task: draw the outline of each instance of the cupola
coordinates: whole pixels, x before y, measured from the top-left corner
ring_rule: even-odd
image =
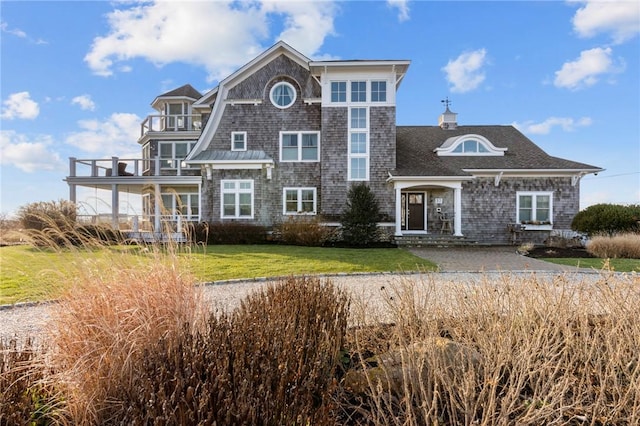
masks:
[[[445,110],[439,117],[438,125],[443,129],[450,130],[454,130],[457,126],[457,113],[450,111],[449,106],[451,103],[448,98],[448,97],[441,101],[445,106]]]

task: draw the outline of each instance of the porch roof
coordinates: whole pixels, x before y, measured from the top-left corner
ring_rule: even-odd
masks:
[[[206,150],[198,154],[192,159],[186,162],[189,163],[208,163],[231,162],[273,162],[273,159],[267,155],[264,151],[260,150],[235,151],[215,150]]]
[[[453,130],[446,130],[436,126],[398,126],[396,132],[397,148],[396,169],[390,172],[392,176],[452,176],[467,177],[472,175],[468,170],[506,170],[564,171],[570,172],[578,170],[586,172],[596,172],[603,169],[590,165],[551,156],[512,126],[459,126]],[[469,134],[482,135],[498,148],[508,148],[503,156],[483,156],[477,155],[439,156],[433,151],[450,138]]]

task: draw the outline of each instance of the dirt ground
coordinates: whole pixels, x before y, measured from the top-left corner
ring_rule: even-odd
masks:
[[[547,247],[535,247],[534,249],[530,250],[527,256],[534,258],[592,258],[594,257],[583,248],[569,248]]]

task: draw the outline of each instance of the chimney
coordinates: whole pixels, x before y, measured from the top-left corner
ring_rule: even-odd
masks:
[[[439,117],[438,125],[443,129],[448,130],[454,130],[457,126],[457,113],[450,111],[449,106],[451,103],[448,98],[448,97],[441,101],[445,105],[446,109]]]

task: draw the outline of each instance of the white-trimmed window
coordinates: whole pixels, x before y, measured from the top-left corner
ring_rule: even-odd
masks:
[[[295,102],[297,95],[296,90],[293,85],[287,82],[280,82],[275,84],[272,88],[270,92],[270,99],[273,105],[280,109],[284,109],[290,107]]]
[[[254,195],[253,180],[221,180],[221,218],[235,218],[252,219],[254,215],[254,204],[253,206]]]
[[[186,220],[199,220],[200,202],[199,192],[196,187],[190,190],[179,189],[161,193],[162,205],[163,210],[162,215],[177,216],[181,216]]]
[[[317,210],[317,192],[316,188],[285,188],[283,190],[283,214],[287,215],[304,214],[316,214]]]
[[[360,102],[367,102],[367,81],[351,81],[351,102],[355,103]]]
[[[160,165],[161,169],[177,169],[181,163],[196,143],[197,142],[159,142],[159,147]]]
[[[285,162],[315,162],[319,161],[319,148],[320,132],[283,132],[280,132],[280,161]]]
[[[355,181],[365,181],[369,179],[369,146],[368,117],[368,108],[362,107],[350,108],[349,113],[348,169],[348,180]]]
[[[231,132],[231,151],[247,151],[247,132]]]
[[[525,225],[525,229],[551,229],[553,221],[552,219],[553,205],[553,192],[517,192],[517,223]]]
[[[490,152],[484,143],[478,140],[474,139],[467,139],[461,142],[450,152],[454,153],[475,154],[489,153]]]
[[[171,130],[175,131],[180,130],[185,130],[186,126],[186,120],[188,116],[189,108],[188,103],[184,102],[177,103],[169,103],[165,104],[165,114],[167,115],[167,119],[165,123],[165,130]]]
[[[371,102],[387,102],[387,81],[371,81]]]
[[[347,101],[347,90],[346,92],[347,85],[347,81],[331,81],[331,102],[342,103]]]

